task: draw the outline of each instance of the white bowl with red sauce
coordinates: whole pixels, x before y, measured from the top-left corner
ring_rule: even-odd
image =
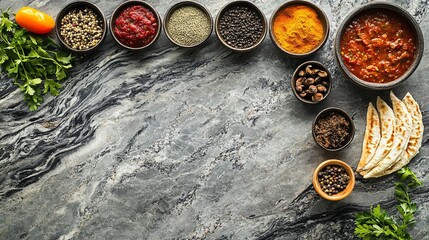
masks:
[[[112,14],[110,21],[110,31],[113,37],[118,44],[127,49],[134,50],[140,50],[145,49],[153,45],[159,37],[162,26],[162,21],[157,11],[149,4],[143,1],[135,0],[131,0],[123,3],[116,8]]]
[[[338,28],[334,43],[335,59],[343,75],[354,83],[365,88],[373,90],[382,90],[391,89],[401,84],[410,77],[420,63],[423,54],[424,46],[423,34],[418,23],[407,11],[396,5],[384,2],[375,2],[364,5],[353,11],[349,14]]]

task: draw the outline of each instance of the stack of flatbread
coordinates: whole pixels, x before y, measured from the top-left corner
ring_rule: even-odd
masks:
[[[374,178],[384,176],[396,171],[407,165],[414,156],[418,153],[422,143],[423,132],[424,128],[423,124],[422,115],[418,104],[413,98],[410,93],[406,94],[402,101],[391,92],[390,96],[392,103],[393,111],[385,101],[378,97],[376,105],[377,109],[370,103],[368,107],[366,129],[363,144],[361,158],[357,170],[364,178]]]

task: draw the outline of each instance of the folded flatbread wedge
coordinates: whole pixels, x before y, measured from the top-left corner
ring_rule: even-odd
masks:
[[[366,174],[365,173],[364,178],[370,178],[380,176],[380,173],[384,172],[401,159],[402,159],[403,153],[407,146],[411,133],[412,120],[411,116],[408,112],[406,105],[391,92],[390,95],[395,116],[395,123],[394,140],[393,145],[389,153],[372,169]]]
[[[361,157],[357,169],[358,172],[361,171],[364,166],[368,163],[368,161],[372,159],[377,149],[381,137],[380,120],[376,109],[371,102],[370,104],[369,102],[366,119],[367,117],[366,128],[363,143]]]
[[[397,171],[409,163],[413,157],[417,155],[421,146],[422,142],[424,127],[423,123],[422,116],[418,103],[414,100],[410,93],[407,93],[403,99],[404,104],[406,105],[407,109],[411,116],[412,120],[412,125],[410,138],[407,145],[406,149],[404,150],[402,158],[396,163],[386,171],[380,173],[380,177]]]
[[[381,137],[378,146],[374,155],[368,163],[364,166],[360,172],[361,175],[365,175],[368,171],[374,168],[390,151],[392,147],[394,140],[395,118],[394,112],[388,105],[388,104],[379,97],[377,97],[377,109],[379,113],[381,128]]]

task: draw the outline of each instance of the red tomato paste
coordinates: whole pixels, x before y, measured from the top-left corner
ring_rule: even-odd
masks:
[[[403,17],[389,10],[368,10],[357,16],[352,20],[345,30],[340,43],[341,51],[341,55],[348,69],[357,77],[368,82],[381,83],[390,82],[402,76],[409,68],[415,59],[416,47],[416,38],[411,26]]]
[[[136,5],[127,8],[122,11],[118,16],[115,21],[114,33],[117,39],[122,43],[128,46],[133,47],[143,47],[149,44],[155,37],[159,26],[157,19],[155,15],[152,11],[147,8],[140,5]]]

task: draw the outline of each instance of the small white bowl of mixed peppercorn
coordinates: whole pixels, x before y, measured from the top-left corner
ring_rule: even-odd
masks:
[[[95,4],[84,1],[77,1],[69,4],[62,9],[57,16],[56,21],[56,33],[59,40],[63,46],[73,53],[82,54],[86,54],[94,51],[99,47],[106,37],[107,33],[107,22],[103,13]]]
[[[334,201],[338,201],[343,199],[350,195],[353,190],[355,183],[355,176],[352,168],[346,163],[340,160],[334,159],[329,159],[320,164],[315,170],[313,176],[313,186],[316,192],[322,197],[327,200]]]

